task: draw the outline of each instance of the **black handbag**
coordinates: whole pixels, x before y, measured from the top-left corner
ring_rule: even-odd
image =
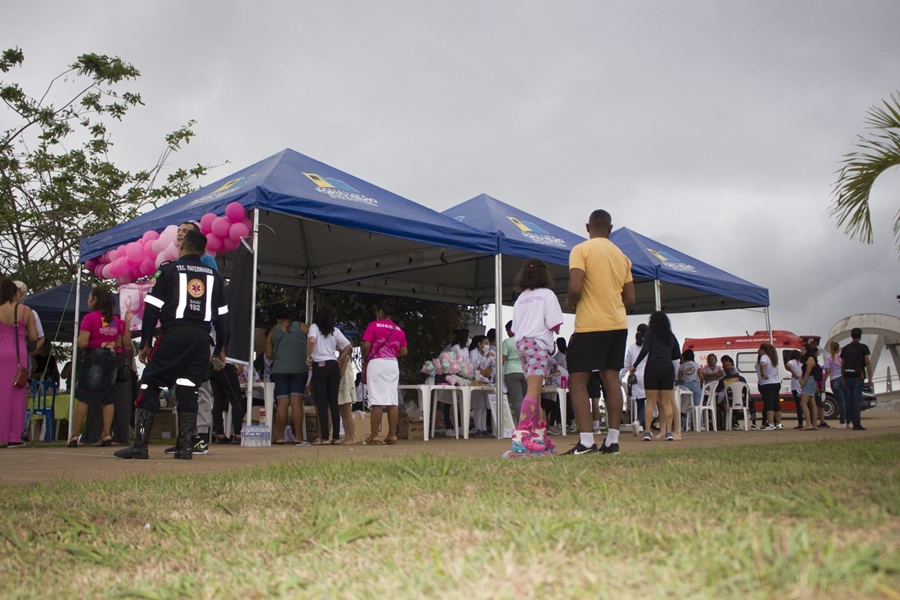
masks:
[[[130,368],[127,363],[123,363],[117,367],[116,383],[123,383],[131,380],[132,376],[132,372]]]

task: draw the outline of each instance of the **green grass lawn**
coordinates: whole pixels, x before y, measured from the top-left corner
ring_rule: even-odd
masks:
[[[900,434],[870,438],[714,449],[660,449],[633,454],[518,460],[420,456],[399,459],[303,461],[201,476],[130,477],[104,482],[0,487],[0,594],[4,599],[45,597],[88,598],[472,598],[900,598]]]

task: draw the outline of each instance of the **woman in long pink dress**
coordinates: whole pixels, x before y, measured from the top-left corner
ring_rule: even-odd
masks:
[[[0,448],[21,445],[25,419],[27,396],[27,388],[14,387],[13,382],[19,364],[27,369],[27,356],[26,339],[31,342],[39,342],[33,314],[28,307],[16,302],[18,287],[9,279],[5,277],[0,282]]]

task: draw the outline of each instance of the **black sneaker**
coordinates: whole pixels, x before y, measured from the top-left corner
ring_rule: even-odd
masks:
[[[866,429],[866,428],[860,425],[859,426],[855,425],[852,428],[852,430],[859,431],[865,431]]]
[[[591,454],[600,452],[596,443],[589,447],[585,447],[580,441],[577,445],[565,453],[565,455],[576,455]]]
[[[820,428],[830,428],[830,427],[827,423],[827,422],[822,421],[819,425]]]
[[[619,444],[615,443],[607,446],[605,444],[600,447],[599,452],[602,454],[615,454],[619,453]]]
[[[172,446],[165,449],[164,453],[168,455],[172,455],[176,453],[177,449],[177,446]]]
[[[205,455],[209,453],[208,444],[204,438],[200,437],[195,437],[194,441],[192,453],[195,455]]]

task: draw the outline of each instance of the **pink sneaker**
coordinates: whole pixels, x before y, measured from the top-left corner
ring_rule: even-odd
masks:
[[[533,433],[529,430],[518,429],[514,430],[511,442],[511,452],[518,454],[533,452],[546,452],[546,447],[533,438]]]
[[[543,445],[548,452],[555,453],[556,444],[547,435],[547,424],[545,421],[541,421],[538,427],[533,430],[533,440],[537,443]]]

